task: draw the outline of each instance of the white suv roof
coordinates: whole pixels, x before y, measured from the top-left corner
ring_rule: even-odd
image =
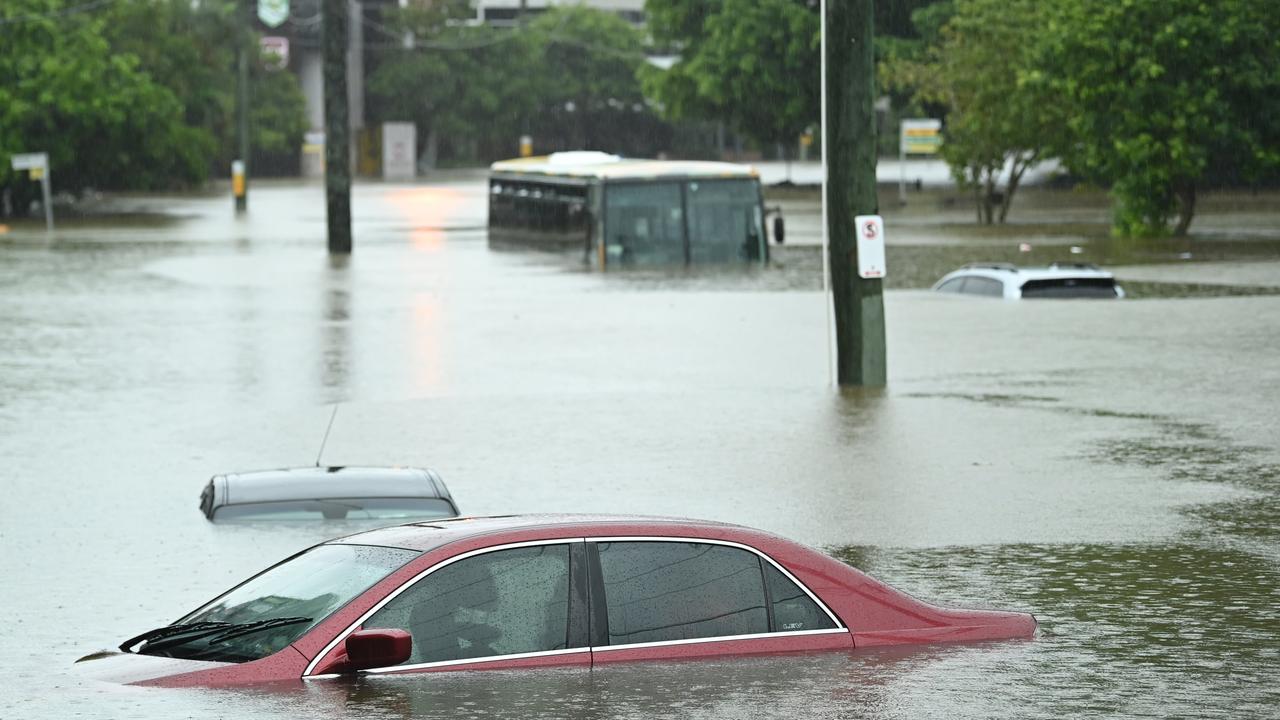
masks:
[[[1115,283],[1113,274],[1091,264],[1079,263],[1058,263],[1037,267],[1021,267],[1008,263],[971,263],[944,276],[932,288],[936,291],[1011,299],[1036,297],[1055,298],[1124,298],[1124,290]]]

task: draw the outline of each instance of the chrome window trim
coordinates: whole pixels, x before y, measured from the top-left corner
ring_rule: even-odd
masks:
[[[308,664],[302,675],[302,679],[324,679],[341,676],[337,674],[311,675],[315,668],[336,646],[377,611],[421,580],[437,570],[458,561],[486,553],[517,548],[583,542],[671,542],[722,545],[749,551],[768,562],[804,592],[834,622],[837,627],[824,629],[775,632],[599,646],[594,646],[423,663],[375,668],[363,671],[368,674],[383,674],[454,665],[483,663],[567,654],[587,651],[598,652],[677,645],[827,634],[848,633],[848,629],[823,601],[788,570],[764,552],[752,546],[725,540],[679,536],[647,536],[605,536],[562,538],[511,543],[476,549],[441,561],[415,575],[374,605],[326,645]]]
[[[363,671],[368,674],[392,674],[405,671],[433,668],[511,660],[583,653],[589,653],[592,648],[584,647],[510,654],[475,658],[466,658],[454,660],[439,661],[375,668]]]
[[[757,633],[737,635],[648,642],[603,646],[592,646],[591,651],[595,653],[665,646],[734,641],[829,634],[848,634],[848,630],[841,627],[824,629]]]
[[[358,627],[384,606],[424,578],[439,569],[459,561],[482,554],[503,550],[537,546],[585,542],[585,538],[557,538],[557,539],[516,542],[476,549],[446,559],[427,568],[411,578],[376,603],[343,631],[337,634],[308,664],[302,675],[304,679],[310,677],[316,666],[324,658],[341,642]],[[586,650],[590,648],[584,647],[572,650]],[[555,653],[560,651],[541,651],[545,653]],[[495,659],[511,656],[494,656]],[[406,666],[391,666],[395,668],[401,668]]]
[[[606,537],[589,537],[585,539],[589,542],[678,542],[723,545],[749,551],[768,562],[804,592],[817,606],[823,610],[836,626],[833,630],[848,631],[844,623],[802,582],[789,571],[762,551],[754,547],[740,543],[716,539],[669,536],[610,536]],[[775,636],[783,633],[766,633]],[[814,631],[792,631],[803,633]],[[682,641],[664,641],[666,642],[686,642]],[[745,637],[743,636],[726,636],[730,637]],[[620,646],[603,646],[607,647],[622,647]]]

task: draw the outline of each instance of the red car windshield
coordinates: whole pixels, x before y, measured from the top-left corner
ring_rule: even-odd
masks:
[[[148,641],[139,648],[138,653],[189,659],[231,662],[245,662],[268,656],[284,648],[305,632],[374,584],[419,555],[417,551],[376,546],[332,544],[318,546],[277,565],[245,582],[203,607],[185,617],[160,636]],[[183,632],[183,626],[192,626],[189,632]]]

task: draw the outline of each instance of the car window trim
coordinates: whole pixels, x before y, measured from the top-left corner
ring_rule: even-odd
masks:
[[[819,608],[823,610],[836,626],[835,628],[811,631],[792,631],[767,633],[767,635],[777,636],[787,634],[809,634],[835,631],[848,633],[848,628],[828,606],[802,582],[783,566],[761,550],[746,544],[717,539],[670,536],[605,536],[585,538],[588,543],[616,542],[670,542],[720,545],[749,551],[769,563],[804,592]],[[674,641],[659,641],[655,643],[636,643],[629,646],[657,644],[696,642],[710,639],[697,638],[688,640]],[[716,639],[742,637],[746,635],[718,636]],[[608,645],[603,648],[629,647],[628,645]]]
[[[302,674],[302,679],[321,679],[340,676],[336,674],[311,675],[315,668],[340,643],[379,610],[420,581],[438,570],[459,561],[480,555],[503,550],[550,545],[585,543],[586,538],[557,538],[551,539],[517,542],[480,548],[447,558],[423,570],[389,593],[361,615],[345,629],[334,637],[308,664]],[[469,663],[475,663],[564,654],[590,651],[589,645],[579,648],[566,648],[553,650],[465,659]],[[451,660],[409,665],[398,665],[361,671],[371,673],[417,669],[459,663]]]
[[[596,586],[603,585],[594,544],[604,542],[670,542],[720,545],[745,550],[768,562],[804,592],[832,621],[836,627],[823,629],[773,632],[612,645],[591,645],[600,629],[592,626],[587,646],[554,650],[393,666],[363,670],[368,674],[384,674],[465,664],[475,664],[586,652],[606,652],[664,646],[829,634],[849,633],[849,629],[823,601],[787,569],[764,552],[752,546],[727,540],[678,536],[603,536],[562,538],[511,543],[475,549],[441,561],[414,576],[379,601],[327,644],[308,664],[301,679],[327,679],[341,676],[337,674],[311,675],[315,668],[333,649],[377,611],[414,585],[440,568],[471,557],[502,550],[556,544],[588,543],[588,555],[596,561],[587,564],[591,575],[589,608],[604,600]]]
[[[841,627],[820,629],[772,632],[684,639],[600,646],[590,648],[593,653],[598,653],[666,646],[762,639],[793,637],[811,635],[840,634],[849,634],[849,629]]]

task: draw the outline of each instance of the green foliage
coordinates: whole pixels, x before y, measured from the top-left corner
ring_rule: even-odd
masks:
[[[0,26],[5,50],[0,56],[0,182],[8,184],[19,180],[9,169],[8,155],[17,152],[46,150],[50,154],[51,171],[56,187],[160,187],[173,177],[183,182],[199,179],[201,172],[199,149],[204,140],[182,122],[182,101],[170,90],[154,82],[141,68],[136,55],[114,52],[105,36],[106,18],[86,15],[56,17],[48,15],[64,7],[59,0],[12,0],[5,5],[3,17],[25,19]]]
[[[1036,82],[1057,93],[1069,109],[1070,140],[1057,148],[1072,170],[1111,187],[1118,203],[1114,231],[1121,235],[1156,235],[1168,232],[1171,217],[1179,215],[1174,234],[1185,234],[1195,208],[1196,189],[1213,163],[1231,165],[1246,179],[1280,166],[1280,15],[1273,4],[1251,0],[1065,0],[1059,3],[1045,29]]]
[[[293,174],[297,172],[302,141],[307,128],[306,101],[295,76],[286,70],[269,69],[264,62],[259,62],[251,73],[250,88],[250,143],[252,155],[251,172],[259,176],[266,174],[268,170],[281,174]],[[223,169],[229,164],[231,149],[234,145],[234,134],[228,122],[219,165]]]
[[[234,150],[234,51],[238,26],[231,0],[211,0],[194,5],[188,0],[133,0],[80,10],[73,0],[6,0],[0,10],[0,67],[0,184],[24,194],[30,185],[9,171],[8,156],[15,152],[48,150],[55,189],[155,189],[190,186],[204,181],[215,168],[221,176]],[[256,96],[272,100],[254,108],[254,147],[260,153],[280,152],[299,145],[304,121],[302,96],[291,74],[255,72]]]
[[[639,31],[613,14],[578,6],[549,9],[518,30],[447,25],[448,14],[432,6],[406,9],[393,22],[394,29],[411,31],[418,39],[413,49],[395,50],[382,58],[368,80],[372,115],[378,121],[413,120],[424,137],[438,137],[444,154],[462,159],[513,155],[520,134],[533,134],[538,151],[586,147],[638,154],[654,149],[644,143],[655,135],[654,117],[645,104],[635,73],[644,59]]]
[[[802,0],[718,0],[706,3],[695,0],[650,0],[646,7],[655,42],[679,50],[682,59],[667,71],[645,66],[641,74],[646,92],[663,105],[665,117],[678,120],[721,120],[760,143],[789,142],[818,120],[820,101],[820,21],[816,6]]]
[[[1046,4],[1032,0],[956,0],[916,12],[924,34],[938,38],[920,60],[898,59],[888,62],[885,74],[890,84],[913,88],[920,99],[946,105],[947,112],[943,154],[959,184],[973,190],[980,222],[1004,221],[1024,172],[1045,156],[1047,146],[1064,143],[1065,123],[1062,107],[1041,84],[1034,82],[1035,40],[1046,19]],[[1001,188],[1000,177],[1008,169],[1008,180]],[[947,17],[940,27],[935,23]]]

